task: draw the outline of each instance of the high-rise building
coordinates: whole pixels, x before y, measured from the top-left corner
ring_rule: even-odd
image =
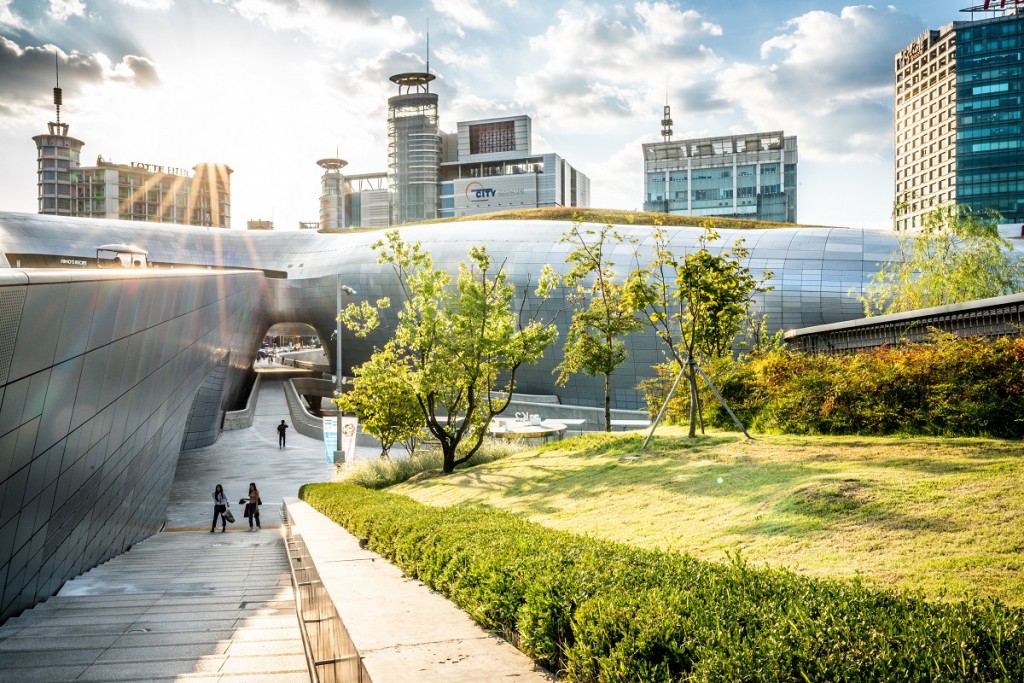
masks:
[[[429,84],[436,77],[428,72],[413,72],[393,75],[389,79],[399,86],[399,94],[388,99],[388,183],[391,196],[391,225],[435,219],[439,216],[438,174],[441,157],[441,137],[438,125],[438,95],[429,91]]]
[[[643,144],[645,183],[644,211],[793,223],[797,222],[797,138],[779,131],[672,141],[671,136],[671,120],[667,106],[662,120],[664,141]]]
[[[902,230],[919,226],[921,217],[934,207],[952,204],[969,206],[974,212],[998,211],[1005,223],[1024,223],[1024,60],[1024,0],[988,0],[983,4],[962,10],[971,14],[970,21],[956,21],[940,29],[927,31],[895,56],[895,227]]]
[[[223,228],[230,228],[230,176],[232,169],[222,164],[204,163],[194,166],[190,172],[184,169],[137,162],[117,164],[98,157],[96,166],[76,168],[72,172],[73,216],[141,221],[150,221]]]
[[[557,154],[533,154],[531,150],[531,120],[528,115],[459,122],[456,133],[444,135],[444,158],[440,170],[440,217],[466,216],[510,209],[548,207],[590,206],[590,182],[588,177],[574,168]]]
[[[37,184],[38,214],[165,222],[212,227],[230,228],[230,168],[223,164],[203,163],[194,166],[191,173],[181,169],[142,163],[116,164],[98,157],[95,167],[81,166],[81,152],[84,142],[68,135],[69,125],[60,121],[62,94],[60,86],[53,88],[57,122],[48,122],[48,133],[34,136],[37,149]]]
[[[429,83],[436,78],[428,72],[392,75],[391,81],[399,85],[400,95],[388,99],[388,172],[344,175],[341,170],[347,162],[339,159],[327,159],[316,162],[326,170],[321,179],[321,228],[384,227],[439,218],[473,215],[508,209],[548,207],[588,207],[590,203],[590,179],[555,153],[534,153],[531,148],[531,117],[524,115],[459,122],[455,133],[443,133],[438,124],[438,95],[429,92]]]

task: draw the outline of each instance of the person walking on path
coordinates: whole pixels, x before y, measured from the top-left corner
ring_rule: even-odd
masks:
[[[223,489],[221,484],[217,484],[213,493],[213,498],[215,502],[212,525],[210,532],[215,532],[218,516],[220,515],[222,527],[222,532],[226,532],[226,525],[227,521],[224,515],[227,509],[229,502]]]
[[[260,521],[259,508],[261,502],[258,489],[253,481],[249,484],[248,497],[243,515],[249,519],[250,532],[254,530],[254,521],[256,529],[261,529]]]
[[[279,439],[279,448],[284,448],[286,441],[286,431],[288,427],[285,421],[283,418],[277,428]]]

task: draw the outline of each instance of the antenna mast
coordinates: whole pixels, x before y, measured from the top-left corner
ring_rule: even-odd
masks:
[[[48,125],[49,131],[51,135],[58,135],[67,136],[69,127],[68,123],[62,124],[60,120],[60,111],[62,104],[62,91],[59,85],[59,54],[55,49],[55,63],[56,85],[53,89],[53,97],[56,113],[56,122],[50,122]]]

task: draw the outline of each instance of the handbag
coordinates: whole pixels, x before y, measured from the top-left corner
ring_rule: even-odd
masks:
[[[226,510],[222,513],[222,517],[229,523],[234,523],[235,519],[232,513],[229,509],[225,509]]]

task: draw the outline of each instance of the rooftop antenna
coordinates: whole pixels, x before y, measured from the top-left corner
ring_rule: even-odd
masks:
[[[429,42],[429,17],[427,20],[426,45],[426,72],[428,73],[430,72],[429,61],[430,57]]]
[[[51,135],[58,135],[67,136],[69,127],[68,123],[62,124],[60,120],[60,111],[62,104],[62,91],[59,85],[59,54],[55,49],[55,63],[56,85],[53,89],[53,99],[56,111],[56,122],[50,122],[48,126]]]
[[[666,88],[666,103],[663,110],[663,117],[661,121],[662,129],[661,133],[664,141],[668,143],[671,139],[673,132],[672,128],[673,122],[671,115],[670,107],[668,103],[668,97],[667,86]]]

